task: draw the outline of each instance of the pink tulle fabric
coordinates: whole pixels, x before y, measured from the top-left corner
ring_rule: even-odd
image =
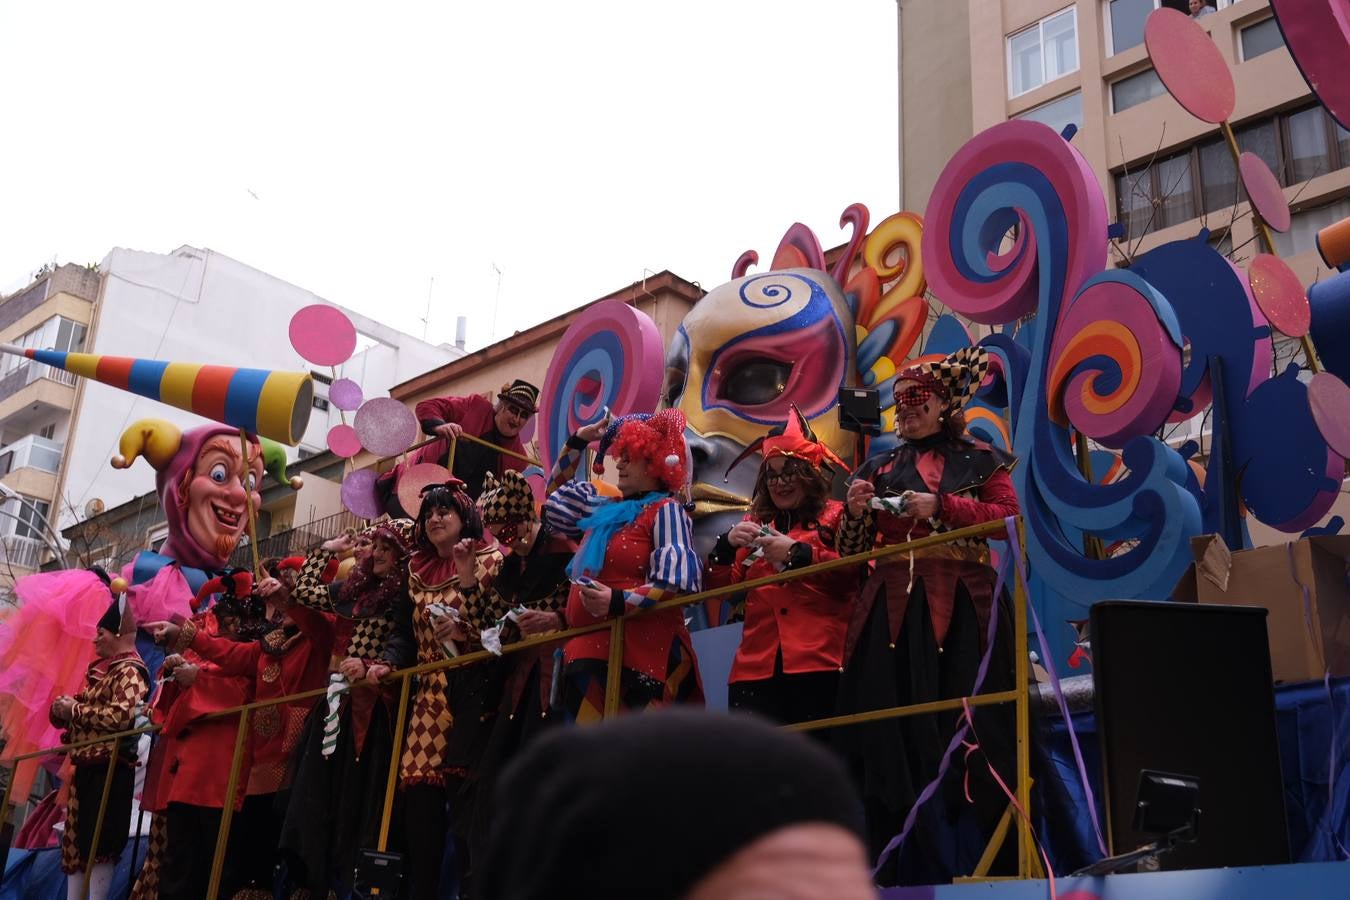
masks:
[[[60,731],[48,722],[48,709],[53,699],[60,694],[76,695],[82,688],[86,669],[95,657],[92,644],[97,622],[111,603],[110,591],[96,575],[82,569],[31,575],[17,580],[14,589],[21,605],[0,621],[0,727],[7,739],[0,761],[60,743]],[[29,789],[29,785],[14,784],[16,792]]]
[[[190,603],[194,594],[178,567],[167,564],[157,572],[155,576],[143,584],[131,586],[128,592],[128,599],[136,621],[140,624],[163,621],[179,621],[175,617],[189,618],[192,614]],[[122,575],[130,584],[132,573],[132,565],[127,565]]]

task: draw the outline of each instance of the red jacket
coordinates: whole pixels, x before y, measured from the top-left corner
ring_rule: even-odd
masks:
[[[856,567],[846,567],[806,578],[755,588],[746,595],[744,630],[729,677],[729,683],[769,679],[774,675],[776,658],[781,648],[784,674],[835,671],[841,666],[845,635],[859,585],[859,572]],[[840,501],[828,500],[817,526],[796,524],[785,533],[794,540],[810,547],[812,564],[837,559],[841,555],[833,549],[836,530],[844,509]],[[734,563],[722,565],[710,562],[704,579],[710,589],[775,574],[775,567],[762,557],[747,566],[745,561],[752,548],[746,547],[738,549]],[[744,521],[761,522],[748,514]]]
[[[191,653],[187,660],[200,666],[197,676],[190,689],[182,689],[173,681],[165,682],[155,703],[155,718],[164,724],[148,764],[142,804],[149,812],[161,812],[174,802],[222,809],[238,724],[238,715],[203,720],[205,714],[241,705],[251,700],[252,678],[225,675],[213,664]],[[246,742],[235,806],[236,810],[243,806],[244,789],[250,766],[251,746]]]
[[[252,678],[252,700],[259,701],[320,688],[326,684],[335,631],[335,616],[301,606],[288,608],[287,615],[300,631],[288,637],[280,627],[261,640],[241,643],[199,632],[192,639],[190,647],[226,675]],[[316,701],[312,699],[257,709],[252,714],[250,738],[251,765],[244,794],[253,795],[273,793],[284,786],[290,757],[296,746],[305,720]]]
[[[419,402],[415,407],[415,415],[419,421],[438,420],[460,424],[467,434],[481,437],[494,427],[495,406],[489,400],[479,395],[434,398]],[[448,451],[448,441],[442,438],[418,450],[409,462],[409,466],[424,463],[439,464]],[[498,454],[498,461],[494,474],[500,476],[507,469],[522,470],[529,464],[516,458]],[[499,445],[520,454],[525,454],[525,448],[517,436],[503,441]]]

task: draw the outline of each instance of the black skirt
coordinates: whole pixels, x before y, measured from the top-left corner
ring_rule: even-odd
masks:
[[[97,762],[74,767],[66,825],[73,833],[73,844],[78,868],[67,865],[67,871],[83,871],[91,857],[95,830],[107,772],[107,763]],[[116,862],[127,843],[134,785],[135,768],[118,762],[115,766],[97,849],[93,854],[93,863]],[[68,864],[76,861],[67,859]]]
[[[392,718],[383,692],[373,703],[362,747],[357,748],[350,697],[344,700],[340,715],[340,729],[334,754],[326,757],[321,754],[327,703],[322,697],[306,720],[292,763],[291,791],[281,831],[280,845],[292,866],[292,884],[309,888],[315,896],[326,896],[331,885],[339,888],[339,895],[350,888],[357,851],[376,846],[392,753]]]
[[[838,711],[840,715],[966,696],[972,690],[983,650],[984,638],[973,601],[962,582],[957,581],[950,623],[941,650],[936,640],[923,577],[916,577],[895,644],[892,648],[884,584],[863,624],[854,652],[841,676]],[[964,748],[957,749],[939,790],[922,809],[902,851],[893,854],[878,875],[879,885],[944,883],[971,872],[1009,801],[987,770],[986,758],[1009,786],[1013,786],[1015,768],[1014,705],[1002,704],[972,709],[980,750],[969,757],[969,779]],[[873,860],[901,829],[920,792],[936,777],[943,753],[957,730],[960,710],[880,721],[834,729],[833,743],[846,757],[864,799],[870,852]],[[1012,604],[1006,594],[999,598],[997,631],[982,693],[1009,690],[1014,685]],[[964,798],[968,782],[973,804]],[[1016,842],[1006,841],[1005,852]]]

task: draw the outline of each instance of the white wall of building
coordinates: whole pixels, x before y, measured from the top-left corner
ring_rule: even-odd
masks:
[[[176,361],[290,370],[314,370],[291,348],[287,328],[294,311],[323,299],[220,253],[186,246],[166,255],[116,248],[101,263],[106,282],[85,350],[92,353]],[[126,427],[140,418],[163,418],[185,429],[206,423],[204,418],[91,381],[82,383],[67,450],[59,527],[72,524],[71,508],[79,511],[93,497],[112,507],[154,488],[154,471],[142,460],[120,472],[108,464]],[[361,383],[367,397],[386,395],[391,386],[463,354],[454,348],[433,346],[346,310],[369,347],[337,371]],[[325,449],[327,428],[339,421],[339,411],[331,406],[327,414],[315,409],[302,443],[315,450]],[[326,396],[326,387],[316,383],[316,396]]]

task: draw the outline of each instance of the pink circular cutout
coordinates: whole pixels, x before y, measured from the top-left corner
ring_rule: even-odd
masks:
[[[362,469],[351,472],[344,478],[340,490],[341,499],[345,507],[357,516],[367,519],[376,519],[384,512],[375,489],[377,474],[374,469]]]
[[[413,413],[401,402],[392,398],[372,398],[363,404],[354,416],[354,427],[362,445],[371,452],[386,457],[401,454],[415,442],[419,431],[418,423]]]
[[[1145,27],[1145,44],[1157,75],[1169,92],[1184,109],[1201,120],[1214,124],[1222,123],[1231,116],[1235,105],[1235,88],[1231,73],[1219,50],[1204,27],[1184,13],[1164,7],[1150,14]]]
[[[298,310],[293,316],[289,325],[289,337],[293,347],[308,362],[321,366],[335,366],[347,361],[355,350],[357,337],[355,327],[345,313],[334,307],[323,304],[314,304]]]
[[[1283,233],[1290,227],[1291,216],[1288,204],[1276,178],[1262,158],[1251,152],[1242,152],[1239,158],[1239,171],[1242,182],[1252,206],[1264,221],[1274,230]]]
[[[1328,372],[1322,372],[1313,376],[1307,390],[1312,416],[1329,447],[1340,456],[1350,459],[1350,388],[1338,377]]]
[[[333,382],[329,389],[329,401],[340,410],[347,411],[353,411],[359,408],[364,399],[362,388],[359,384],[349,378],[340,378]]]
[[[416,518],[420,511],[422,501],[421,492],[422,488],[431,484],[443,484],[451,478],[451,473],[443,466],[432,463],[419,463],[402,472],[399,478],[396,491],[400,504],[410,517]]]
[[[346,424],[340,424],[329,430],[327,437],[327,444],[330,450],[340,457],[349,458],[356,456],[362,449],[362,444],[354,428]]]
[[[1257,304],[1273,326],[1286,335],[1293,337],[1303,337],[1310,327],[1310,308],[1305,289],[1297,274],[1280,258],[1271,254],[1261,253],[1255,255],[1248,266],[1248,281]]]

